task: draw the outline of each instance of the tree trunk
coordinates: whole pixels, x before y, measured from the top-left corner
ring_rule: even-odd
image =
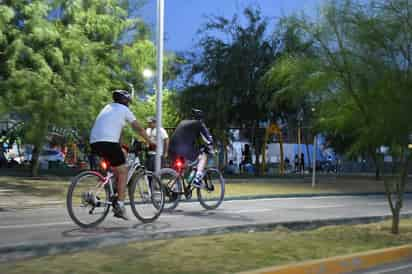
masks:
[[[255,167],[256,165],[255,175],[257,176],[261,175],[261,171],[260,158],[259,160],[260,156],[260,153],[258,149],[255,149],[255,154],[256,160]]]
[[[228,152],[227,147],[225,144],[223,149],[224,151],[224,166],[228,165]]]
[[[260,159],[259,160],[261,150],[262,148],[262,136],[260,136],[260,134],[257,122],[254,122],[252,130],[251,137],[252,143],[255,150],[255,175],[258,176],[261,174],[261,170]]]
[[[282,138],[281,136],[279,141],[280,149],[280,175],[285,175],[285,164],[284,157],[283,142],[281,138]]]
[[[392,225],[391,232],[394,234],[399,234],[399,225],[400,219],[399,221],[400,215],[400,209],[402,208],[398,208],[396,207],[394,211],[392,213]]]
[[[306,166],[310,168],[312,166],[311,164],[311,160],[309,147],[308,134],[304,134],[304,138],[306,146],[306,150],[308,161],[308,162]]]
[[[381,176],[380,175],[380,168],[378,167],[376,167],[375,175],[375,179],[376,181],[380,180]]]
[[[379,154],[378,156],[375,152],[374,154],[373,159],[376,169],[375,170],[375,180],[377,181],[381,179],[381,172],[380,167]]]
[[[409,166],[411,162],[411,155],[407,149],[402,149],[399,163],[400,167],[400,175],[395,183],[395,187],[391,186],[385,179],[385,187],[386,193],[392,214],[392,225],[391,232],[394,234],[399,234],[400,213],[403,206],[403,201],[405,189],[408,177]],[[393,197],[397,197],[396,198],[395,202]]]
[[[31,173],[32,177],[34,177],[38,176],[39,166],[39,162],[40,148],[38,147],[42,147],[39,145],[35,145],[32,152],[32,159]]]

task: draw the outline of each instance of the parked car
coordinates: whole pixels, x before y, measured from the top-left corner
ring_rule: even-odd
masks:
[[[39,161],[40,163],[45,162],[64,162],[64,155],[62,152],[55,150],[44,150],[40,153],[39,157]]]

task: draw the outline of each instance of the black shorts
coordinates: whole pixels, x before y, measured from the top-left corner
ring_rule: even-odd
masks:
[[[91,144],[92,152],[105,159],[108,160],[111,166],[116,167],[125,164],[125,157],[123,152],[119,143],[105,142],[98,142]]]

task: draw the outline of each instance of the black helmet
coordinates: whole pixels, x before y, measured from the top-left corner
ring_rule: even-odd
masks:
[[[193,118],[197,120],[203,120],[204,118],[204,114],[202,110],[198,109],[192,108],[191,113]]]
[[[122,104],[128,106],[131,101],[131,96],[128,91],[122,90],[114,90],[112,94],[112,97],[114,102]]]

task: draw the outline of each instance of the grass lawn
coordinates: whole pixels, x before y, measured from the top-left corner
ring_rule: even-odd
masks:
[[[319,177],[317,184],[313,189],[311,185],[310,177],[303,178],[264,178],[232,179],[230,178],[226,180],[226,197],[257,195],[292,194],[345,193],[374,192],[384,192],[384,188],[383,181],[377,181],[372,178],[358,176],[360,177]],[[5,207],[8,205],[12,207],[22,207],[45,204],[49,201],[64,203],[67,189],[69,183],[70,177],[61,178],[57,177],[34,179],[27,177],[3,176],[0,179],[0,207]],[[412,184],[408,184],[407,190],[412,192]]]
[[[227,189],[227,196],[258,195],[273,194],[308,194],[331,193],[335,193],[339,194],[346,193],[358,193],[385,192],[383,181],[376,181],[374,178],[358,176],[360,177],[334,177],[327,176],[323,177],[319,177],[314,187],[311,186],[311,177],[306,177],[303,179],[290,178],[292,179],[244,179],[242,180],[228,179],[226,187]],[[407,184],[407,191],[412,191],[412,184]]]
[[[390,222],[362,225],[333,226],[325,227],[314,230],[297,232],[280,229],[269,232],[247,233],[240,233],[153,241],[133,243],[126,245],[68,254],[39,258],[21,262],[4,264],[0,265],[0,273],[14,274],[37,273],[41,274],[54,273],[68,273],[85,274],[98,273],[102,274],[111,273],[125,274],[130,273],[160,274],[165,273],[231,273],[263,267],[323,258],[407,244],[411,244],[412,236],[412,219],[402,219],[400,235],[391,235],[390,230]]]

